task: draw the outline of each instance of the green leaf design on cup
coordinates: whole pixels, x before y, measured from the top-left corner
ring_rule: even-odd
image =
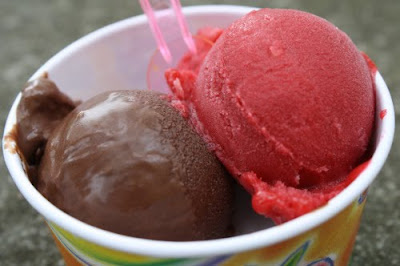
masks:
[[[310,241],[306,241],[306,242],[291,254],[281,265],[282,266],[298,266],[301,261],[308,248]]]

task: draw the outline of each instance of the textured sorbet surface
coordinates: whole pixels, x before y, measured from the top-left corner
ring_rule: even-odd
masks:
[[[228,169],[253,196],[253,206],[255,210],[279,223],[289,220],[312,210],[324,204],[339,192],[351,181],[347,176],[361,161],[368,147],[374,122],[375,102],[373,79],[365,59],[347,35],[325,20],[311,14],[294,10],[264,9],[252,12],[235,22],[219,36],[199,66],[193,67],[188,54],[177,68],[167,71],[166,77],[176,98],[175,105],[191,122]],[[210,35],[215,36],[215,30]]]

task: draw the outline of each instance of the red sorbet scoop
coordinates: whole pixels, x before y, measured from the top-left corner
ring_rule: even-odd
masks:
[[[251,13],[236,21],[221,34],[205,58],[198,73],[195,67],[184,64],[189,61],[186,57],[176,69],[167,71],[166,77],[177,99],[176,105],[187,116],[226,167],[253,196],[253,206],[257,212],[271,218],[277,223],[287,221],[321,206],[338,193],[349,183],[347,176],[361,162],[369,143],[374,123],[375,103],[373,79],[365,59],[347,35],[327,21],[314,15],[296,10],[264,9]]]

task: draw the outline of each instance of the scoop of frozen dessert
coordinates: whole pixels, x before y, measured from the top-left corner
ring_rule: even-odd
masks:
[[[279,223],[295,218],[324,204],[343,189],[349,182],[347,177],[350,171],[361,163],[368,146],[374,123],[375,101],[373,80],[365,59],[347,35],[327,21],[314,15],[296,10],[264,9],[252,12],[235,22],[221,34],[205,58],[199,71],[180,67],[166,71],[166,78],[177,100],[175,104],[192,123],[226,167],[253,196],[253,206],[255,210]]]
[[[86,223],[117,233],[142,238],[177,241],[213,239],[228,236],[231,223],[233,196],[232,182],[223,166],[213,154],[209,152],[203,140],[170,104],[165,96],[149,91],[114,91],[100,94],[80,105],[68,115],[50,136],[39,168],[37,189],[51,202],[60,209]]]
[[[28,83],[22,91],[20,103],[17,108],[17,139],[18,147],[25,159],[29,170],[29,176],[33,184],[36,182],[36,169],[40,162],[40,158],[42,157],[44,148],[51,133],[54,129],[63,119],[66,115],[74,109],[77,103],[72,101],[69,97],[60,92],[54,82],[47,78],[47,74]]]

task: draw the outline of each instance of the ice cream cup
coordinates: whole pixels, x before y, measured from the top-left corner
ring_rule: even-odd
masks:
[[[375,76],[376,86],[376,124],[375,145],[373,155],[369,163],[354,182],[324,206],[310,213],[281,225],[223,239],[186,242],[172,242],[141,239],[125,236],[102,230],[82,222],[61,211],[44,198],[29,181],[24,169],[23,162],[16,151],[13,139],[16,111],[21,96],[17,97],[10,111],[5,127],[3,142],[3,149],[5,161],[13,180],[24,197],[45,219],[63,256],[68,265],[111,265],[115,264],[128,265],[323,265],[346,265],[349,261],[365,203],[368,188],[381,169],[389,153],[394,135],[394,112],[390,92],[378,71]],[[62,90],[72,97],[78,99],[85,99],[101,91],[113,89],[138,89],[146,87],[146,67],[155,47],[145,16],[138,16],[109,25],[90,34],[75,42],[54,56],[33,75],[32,80],[46,71]],[[249,7],[231,6],[197,6],[183,9],[194,32],[199,27],[209,25],[224,27],[253,9]]]

